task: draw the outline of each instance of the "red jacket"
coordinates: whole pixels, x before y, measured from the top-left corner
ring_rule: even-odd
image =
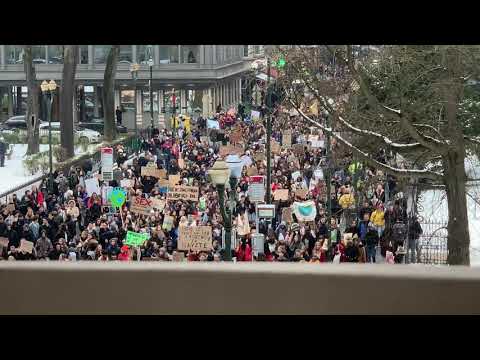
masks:
[[[122,251],[118,256],[118,260],[123,261],[127,261],[129,260],[129,256],[128,252],[129,251],[125,252]]]
[[[237,260],[238,261],[252,261],[252,250],[249,244],[247,243],[244,250],[241,246],[239,244],[235,252]]]
[[[44,200],[44,196],[42,192],[40,190],[37,194],[36,201],[37,201],[37,205],[40,206],[43,204]]]

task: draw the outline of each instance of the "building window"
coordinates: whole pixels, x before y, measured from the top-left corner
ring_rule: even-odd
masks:
[[[227,62],[231,60],[232,58],[232,53],[231,48],[233,47],[229,46],[225,46],[225,59]]]
[[[80,45],[79,48],[79,63],[82,64],[88,64],[88,45]]]
[[[151,57],[154,61],[154,49],[153,45],[137,45],[137,53],[136,51],[137,57],[137,62],[144,65],[148,64],[148,61]]]
[[[217,45],[216,48],[216,55],[215,53],[216,59],[216,63],[219,64],[223,64],[224,62],[224,46],[222,45]]]
[[[97,64],[105,64],[111,45],[94,45],[94,63]]]
[[[42,45],[38,45],[40,46],[32,46],[32,53],[33,63],[36,64],[46,64],[46,46]]]
[[[63,55],[64,47],[61,45],[49,45],[48,48],[48,64],[63,64]]]
[[[142,96],[143,102],[143,111],[146,112],[150,112],[150,95],[149,91],[143,91],[143,98]],[[156,91],[152,91],[154,101],[153,104],[153,113],[158,112],[158,92]]]
[[[182,52],[182,63],[198,63],[199,61],[199,46],[197,45],[183,45],[181,46]]]
[[[5,60],[6,64],[23,64],[24,51],[23,46],[19,45],[9,45],[5,46]]]
[[[162,64],[177,63],[179,62],[178,45],[159,45],[159,63]]]
[[[119,63],[132,63],[132,45],[120,45],[119,57],[118,59]]]
[[[135,107],[135,91],[133,90],[121,90],[120,93],[120,104],[126,112],[127,111],[134,111]]]
[[[249,55],[249,45],[244,45],[243,48],[243,55],[244,57],[248,57]]]

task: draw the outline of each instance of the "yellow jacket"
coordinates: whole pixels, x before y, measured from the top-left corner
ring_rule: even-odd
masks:
[[[370,220],[375,226],[385,226],[384,211],[379,211],[378,209],[374,211],[373,211],[371,215]]]
[[[351,194],[344,194],[340,197],[339,201],[339,205],[344,209],[346,209],[352,207],[355,203],[354,196]]]

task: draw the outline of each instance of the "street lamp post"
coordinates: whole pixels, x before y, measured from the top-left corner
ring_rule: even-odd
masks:
[[[208,171],[208,173],[212,181],[216,186],[219,197],[219,201],[220,211],[224,222],[225,236],[225,261],[232,261],[232,251],[231,247],[232,241],[232,215],[234,211],[237,200],[236,195],[236,187],[242,171],[243,165],[242,160],[236,155],[229,155],[226,159],[226,161],[219,160],[215,162],[214,166]],[[229,197],[229,206],[225,208],[225,190],[227,181],[229,181],[230,186]]]
[[[153,87],[152,89],[153,83],[153,67],[154,63],[153,59],[152,50],[151,46],[147,49],[149,49],[149,58],[148,62],[150,73],[149,88],[150,106],[151,126],[151,136],[153,136],[154,123],[153,108]]]
[[[53,192],[53,164],[52,141],[52,133],[51,124],[52,110],[52,106],[54,99],[54,93],[57,87],[57,85],[53,79],[48,83],[45,79],[41,85],[41,89],[43,96],[44,101],[46,102],[48,122],[49,124],[49,136],[48,134],[49,140],[49,183],[48,188],[50,192]]]
[[[138,138],[138,134],[137,113],[137,80],[138,76],[139,64],[135,63],[130,65],[130,70],[134,84],[134,124],[135,134]]]

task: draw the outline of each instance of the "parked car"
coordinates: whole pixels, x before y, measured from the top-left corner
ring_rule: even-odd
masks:
[[[90,129],[98,132],[103,135],[104,133],[104,119],[100,118],[94,118],[89,121],[85,122],[80,122],[78,125],[79,128],[86,129]],[[118,133],[128,133],[128,130],[125,126],[116,124],[116,128]]]
[[[83,140],[83,141],[94,144],[94,143],[98,143],[102,140],[102,136],[99,132],[89,129],[82,129],[78,127],[74,129],[74,135],[75,139]],[[44,122],[39,125],[40,136],[48,136],[49,126],[49,122]],[[60,122],[52,122],[52,135],[59,136],[60,134]]]
[[[2,124],[0,126],[0,130],[16,130],[14,129],[22,130],[26,130],[27,128],[26,120],[25,119],[25,115],[21,115],[17,116],[14,116],[8,119]]]

